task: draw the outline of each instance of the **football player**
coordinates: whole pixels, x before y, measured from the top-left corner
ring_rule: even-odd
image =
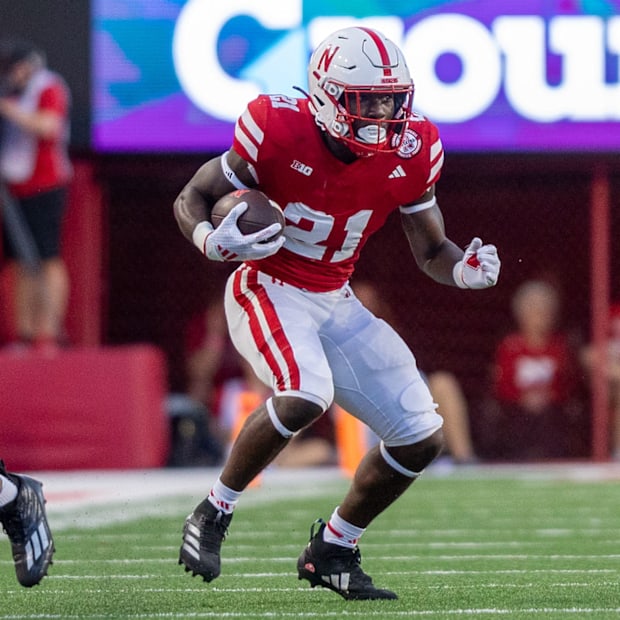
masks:
[[[475,237],[464,251],[447,238],[435,193],[444,155],[437,128],[429,120],[412,112],[414,86],[401,50],[380,32],[355,26],[334,32],[313,51],[308,68],[309,92],[303,98],[264,94],[251,101],[237,122],[230,150],[202,165],[175,200],[174,211],[181,232],[212,261],[232,257],[241,263],[229,278],[224,298],[230,334],[236,347],[274,394],[248,418],[215,485],[185,521],[179,563],[208,582],[220,575],[220,549],[240,495],[253,478],[268,465],[294,435],[323,415],[333,401],[368,425],[382,440],[363,458],[348,492],[326,522],[319,519],[311,526],[310,539],[297,564],[299,578],[330,589],[347,599],[396,599],[396,593],[376,586],[362,569],[358,542],[368,525],[409,487],[442,448],[442,420],[417,367],[414,355],[391,327],[377,319],[357,300],[348,283],[365,242],[397,208],[417,266],[437,282],[466,289],[482,289],[496,285],[501,265],[496,248]],[[238,204],[216,230],[209,221],[209,208],[227,192],[256,186],[283,208],[287,223],[276,239],[264,242],[280,230],[277,223],[250,235],[242,235],[234,223],[247,206]]]

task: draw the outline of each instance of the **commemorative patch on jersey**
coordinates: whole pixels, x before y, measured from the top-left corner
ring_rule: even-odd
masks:
[[[419,152],[422,146],[422,141],[420,137],[416,132],[409,128],[407,128],[399,146],[397,153],[398,156],[407,159],[411,158]],[[394,136],[393,140],[397,140],[399,136]]]

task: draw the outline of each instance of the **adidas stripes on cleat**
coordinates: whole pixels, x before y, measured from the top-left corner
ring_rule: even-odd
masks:
[[[185,566],[185,572],[192,572],[192,576],[201,575],[207,583],[219,576],[221,567],[220,553],[221,545],[227,534],[228,527],[232,519],[233,514],[226,514],[214,507],[206,498],[186,519],[183,532],[183,543],[180,550],[179,563]]]
[[[10,541],[17,579],[22,586],[31,587],[38,584],[46,575],[55,549],[50,529],[47,520],[45,510],[45,502],[41,482],[26,476],[7,473],[3,462],[0,460],[0,474],[12,481],[18,488],[18,494],[14,501],[0,508],[0,522]]]
[[[373,585],[371,577],[364,573],[361,567],[361,555],[358,548],[350,549],[335,544],[327,543],[323,540],[323,534],[326,524],[321,520],[317,520],[311,527],[310,541],[298,560],[298,578],[308,580],[313,588],[319,586],[331,589],[348,600],[398,599],[397,595],[389,590],[379,589]],[[318,532],[314,530],[319,525]]]

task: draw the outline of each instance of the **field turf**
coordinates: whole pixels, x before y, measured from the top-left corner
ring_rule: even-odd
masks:
[[[223,552],[223,575],[209,585],[185,573],[177,563],[183,520],[201,494],[125,501],[121,506],[92,504],[62,519],[50,509],[50,521],[55,533],[57,552],[48,577],[37,588],[22,589],[15,580],[7,538],[0,534],[0,619],[218,619],[270,619],[355,618],[369,620],[477,618],[601,620],[620,618],[620,484],[607,476],[600,479],[572,474],[521,473],[518,468],[496,473],[492,468],[474,468],[454,474],[423,476],[406,495],[376,520],[361,541],[363,566],[377,585],[398,592],[398,601],[347,602],[329,590],[310,587],[296,578],[296,559],[308,539],[311,522],[318,517],[328,518],[347,485],[338,475],[314,482],[311,474],[297,480],[294,472],[276,488],[266,479],[260,487],[247,491],[236,513]]]

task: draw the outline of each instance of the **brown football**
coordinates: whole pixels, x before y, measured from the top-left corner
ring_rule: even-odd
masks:
[[[239,189],[225,195],[216,202],[211,211],[211,222],[216,229],[221,222],[236,205],[242,202],[247,202],[249,208],[236,220],[241,233],[248,234],[261,230],[274,223],[280,223],[284,229],[285,219],[282,210],[275,202],[271,200],[261,191],[254,189]],[[279,233],[267,241],[279,236]]]

